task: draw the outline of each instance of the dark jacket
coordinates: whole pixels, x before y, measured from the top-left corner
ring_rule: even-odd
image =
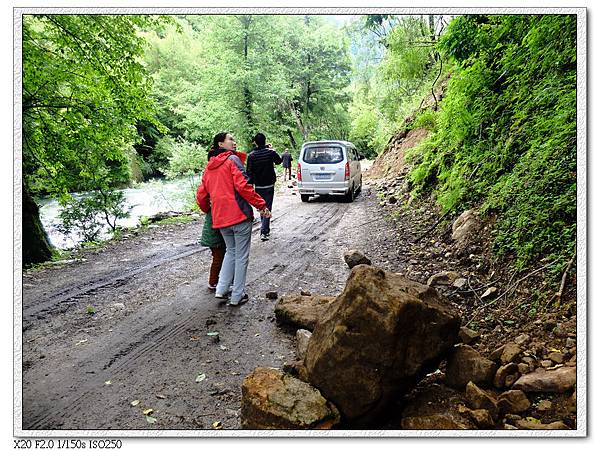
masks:
[[[246,171],[249,177],[249,183],[258,187],[265,187],[274,185],[276,181],[276,176],[274,168],[274,164],[281,164],[282,160],[280,156],[273,149],[266,147],[256,148],[248,155]]]
[[[196,194],[196,201],[201,210],[205,212],[212,211],[213,228],[222,228],[237,224],[244,221],[253,219],[253,213],[251,205],[260,210],[266,209],[265,200],[255,192],[249,184],[240,159],[231,152],[226,151],[210,159],[207,165]]]
[[[282,166],[285,168],[291,168],[291,163],[293,159],[292,155],[288,152],[284,152],[281,157],[282,157]]]

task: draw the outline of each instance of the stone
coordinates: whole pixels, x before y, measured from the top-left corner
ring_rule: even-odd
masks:
[[[469,382],[466,387],[466,394],[468,405],[473,409],[484,409],[489,411],[493,419],[496,420],[498,416],[499,412],[498,406],[496,400],[492,396],[472,382]]]
[[[508,376],[517,372],[518,370],[518,365],[511,362],[511,363],[501,366],[497,371],[494,376],[493,385],[497,388],[501,389],[505,387],[506,380]]]
[[[569,398],[567,402],[567,411],[570,413],[576,413],[577,411],[577,394],[575,390],[572,395]]]
[[[563,430],[570,429],[561,421],[557,421],[547,424],[540,423],[525,419],[515,421],[515,425],[518,429],[535,430]]]
[[[457,278],[452,284],[452,286],[458,289],[462,289],[466,287],[468,282],[466,278]]]
[[[541,400],[536,404],[536,409],[541,412],[544,412],[552,410],[553,405],[551,401],[549,400]]]
[[[481,299],[492,299],[497,295],[498,289],[497,287],[490,287],[481,295]]]
[[[465,430],[470,428],[463,423],[456,420],[456,419],[444,414],[434,414],[430,415],[413,417],[406,417],[401,420],[401,428],[408,430]]]
[[[451,271],[442,271],[431,276],[427,281],[427,285],[432,286],[448,286],[452,285],[455,280],[460,276],[455,272]]]
[[[278,293],[275,291],[268,291],[270,292],[266,292],[265,297],[268,299],[274,300],[278,298]]]
[[[524,392],[520,390],[510,390],[505,392],[504,392],[499,395],[497,404],[499,409],[502,414],[515,414],[525,412],[532,405]]]
[[[568,348],[571,348],[576,346],[576,340],[570,337],[566,339],[566,344],[564,345]]]
[[[494,362],[483,357],[475,350],[467,345],[461,344],[456,346],[454,350],[448,359],[446,370],[446,384],[452,387],[461,389],[465,387],[469,381],[482,386],[486,386],[490,385],[496,371],[497,366]]]
[[[551,360],[545,359],[546,360],[542,360],[540,363],[543,368],[549,368],[553,366],[554,366],[554,364]]]
[[[457,242],[457,247],[460,249],[465,249],[472,242],[478,239],[478,233],[482,226],[480,221],[478,218],[476,210],[471,209],[462,213],[454,222],[452,226],[452,239]]]
[[[329,296],[319,296],[287,295],[281,297],[275,306],[274,312],[278,321],[287,324],[312,331],[319,319],[323,317],[326,311],[334,302],[336,298]]]
[[[359,251],[354,249],[346,252],[343,257],[345,262],[351,270],[355,266],[362,264],[371,265],[371,260],[369,259],[363,254]]]
[[[309,340],[313,333],[305,329],[300,329],[296,331],[297,347],[297,355],[299,359],[303,361],[305,357],[308,344]]]
[[[303,296],[311,296],[311,292],[303,290],[301,290],[300,295]]]
[[[451,303],[439,295],[435,289],[407,279],[402,276],[367,265],[358,265],[352,269],[343,292],[324,314],[316,326],[308,346],[305,362],[311,384],[319,389],[324,396],[335,404],[345,419],[352,423],[368,422],[377,417],[391,401],[410,391],[423,376],[435,370],[457,341],[461,318]]]
[[[324,398],[317,389],[302,381],[275,368],[257,368],[244,379],[242,386],[241,423],[243,429],[330,429],[340,423],[339,413],[335,406]]]
[[[479,428],[484,429],[491,429],[494,425],[494,421],[491,416],[489,411],[484,409],[478,409],[474,410],[469,410],[469,414],[471,418]]]
[[[557,364],[562,364],[564,361],[564,356],[562,353],[558,352],[553,352],[549,354],[548,357],[551,361]]]
[[[497,348],[490,354],[489,359],[495,361],[499,361],[502,354],[506,346],[507,345],[503,345],[498,348]]]
[[[514,389],[522,390],[525,392],[549,392],[560,393],[565,392],[573,388],[576,381],[576,367],[564,367],[551,370],[545,370],[540,368],[534,372],[523,375],[517,380],[513,386]]]
[[[500,357],[500,363],[505,364],[515,361],[519,355],[522,351],[520,347],[516,343],[510,342],[505,345],[505,346]]]
[[[518,346],[522,346],[526,344],[530,341],[530,336],[527,334],[521,334],[514,339],[514,344],[515,342]]]
[[[526,363],[519,363],[518,366],[518,372],[522,374],[526,374],[531,371],[530,368],[530,366]]]
[[[466,327],[461,327],[459,333],[459,337],[463,343],[468,345],[472,343],[478,338],[482,335],[479,332],[472,330]]]
[[[508,388],[512,387],[513,385],[518,379],[520,375],[517,373],[513,373],[515,374],[510,374],[507,376],[506,377],[505,381],[504,386]]]
[[[116,309],[120,309],[118,310],[125,309],[125,304],[123,303],[116,302],[111,305],[111,307],[114,307]]]

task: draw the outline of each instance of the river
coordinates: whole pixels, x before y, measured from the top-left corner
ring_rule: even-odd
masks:
[[[117,225],[125,228],[138,226],[141,216],[147,217],[161,212],[172,211],[179,212],[187,210],[192,205],[196,188],[199,182],[199,175],[189,177],[182,177],[170,180],[156,179],[144,183],[136,184],[134,187],[120,190],[124,193],[127,207],[131,208],[129,217],[117,221]],[[62,249],[73,248],[79,244],[79,236],[75,234],[66,235],[60,232],[57,227],[60,221],[59,216],[61,208],[57,201],[51,198],[41,198],[36,200],[40,208],[41,220],[52,244],[56,247]],[[110,234],[107,226],[100,239],[109,239]]]

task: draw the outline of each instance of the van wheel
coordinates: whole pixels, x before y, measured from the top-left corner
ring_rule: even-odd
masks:
[[[300,197],[302,202],[308,202],[309,198],[309,195],[305,194],[301,194]]]
[[[356,193],[357,194],[361,193],[362,189],[362,176],[357,190]]]
[[[349,203],[353,202],[353,201],[355,197],[354,186],[352,186],[349,191],[349,192],[345,194],[344,199],[345,202]]]

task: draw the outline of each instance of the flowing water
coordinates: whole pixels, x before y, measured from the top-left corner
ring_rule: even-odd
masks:
[[[199,176],[193,176],[167,180],[157,179],[135,185],[135,187],[121,190],[124,194],[127,208],[131,208],[129,217],[117,221],[117,225],[123,227],[134,227],[139,225],[140,216],[148,217],[158,213],[170,211],[179,212],[186,211],[193,202],[195,191],[199,182]],[[66,235],[58,230],[60,220],[59,215],[61,208],[56,200],[49,198],[40,198],[38,202],[42,222],[52,244],[57,248],[66,249],[78,246],[80,239],[77,233]],[[106,239],[110,237],[108,225],[99,239]]]

